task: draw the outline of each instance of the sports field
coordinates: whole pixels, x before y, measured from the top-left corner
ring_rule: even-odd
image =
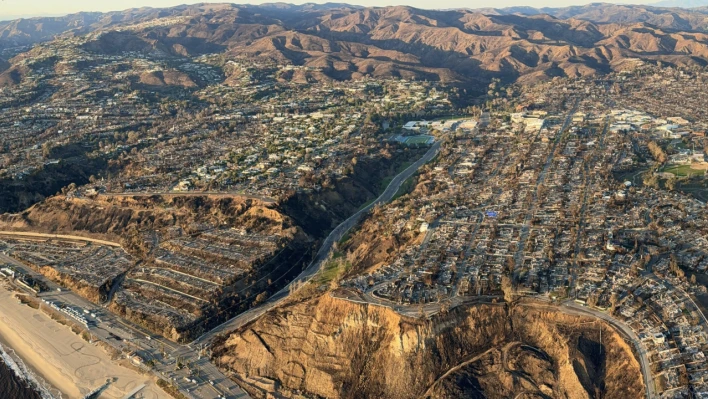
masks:
[[[705,174],[705,169],[695,169],[689,164],[684,164],[680,165],[671,165],[667,166],[660,171],[674,174],[678,177],[689,176],[701,176]]]

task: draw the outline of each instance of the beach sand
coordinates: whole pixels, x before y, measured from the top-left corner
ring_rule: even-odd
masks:
[[[107,380],[116,378],[103,392],[100,399],[119,399],[143,384],[147,384],[137,396],[147,399],[170,399],[171,397],[154,384],[151,378],[116,364],[102,349],[88,343],[72,332],[69,327],[61,325],[40,311],[19,303],[4,281],[0,281],[0,338],[6,346],[12,348],[28,367],[33,370],[56,390],[60,391],[64,399],[79,399],[94,389],[104,384]]]

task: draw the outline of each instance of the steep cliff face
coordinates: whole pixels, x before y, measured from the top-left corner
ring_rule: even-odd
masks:
[[[40,268],[35,268],[44,276],[68,288],[94,303],[100,303],[106,300],[109,292],[115,283],[115,279],[108,278],[105,283],[98,287],[92,286],[81,279],[61,271],[51,266],[45,266]]]
[[[261,389],[255,388],[255,395],[274,388],[287,397],[295,391],[328,398],[364,398],[473,397],[506,398],[525,393],[528,397],[605,398],[641,397],[644,389],[638,364],[627,345],[611,328],[591,320],[535,308],[518,306],[510,308],[503,304],[484,304],[457,308],[424,321],[405,317],[385,308],[355,304],[325,295],[317,299],[280,308],[216,343],[214,347],[214,361],[246,381],[261,381]],[[263,378],[274,381],[268,389],[263,387]],[[602,344],[597,338],[602,329]]]

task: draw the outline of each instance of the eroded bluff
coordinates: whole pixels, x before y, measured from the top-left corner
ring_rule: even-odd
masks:
[[[250,385],[253,395],[263,397],[273,390],[287,397],[297,396],[335,398],[515,398],[642,398],[644,391],[640,369],[629,345],[610,327],[596,320],[573,316],[531,305],[482,304],[458,307],[427,320],[404,317],[386,308],[357,304],[327,296],[279,308],[229,336],[223,337],[214,345],[214,361],[224,369],[235,373],[240,382]]]

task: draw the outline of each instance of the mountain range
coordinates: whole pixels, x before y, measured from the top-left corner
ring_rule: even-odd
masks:
[[[677,7],[684,8],[690,8],[703,7],[708,6],[708,1],[704,0],[663,0],[655,3],[651,3],[652,6],[659,7],[668,7],[673,8]]]
[[[126,51],[155,52],[174,57],[190,57],[210,53],[222,53],[230,57],[249,57],[311,67],[302,80],[353,79],[369,76],[437,80],[461,84],[482,85],[494,78],[510,81],[529,81],[557,76],[587,76],[632,67],[642,62],[661,62],[670,65],[705,65],[708,60],[708,8],[683,9],[597,3],[584,6],[539,9],[526,7],[444,10],[426,10],[409,7],[363,7],[337,3],[293,5],[281,2],[260,5],[202,4],[159,9],[145,8],[106,13],[81,13],[60,17],[21,19],[0,23],[0,62],[0,82],[18,83],[22,78],[15,64],[27,46],[65,36],[90,35],[83,47],[92,52],[114,53]]]

